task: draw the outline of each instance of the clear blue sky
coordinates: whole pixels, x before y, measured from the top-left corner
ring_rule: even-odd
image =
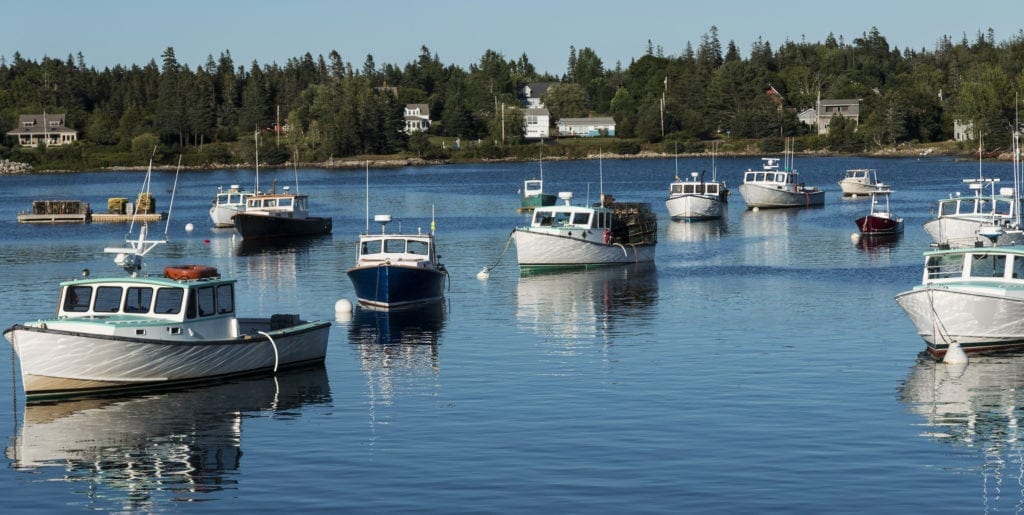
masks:
[[[649,40],[667,55],[679,55],[689,41],[695,50],[712,25],[716,26],[724,50],[732,39],[745,59],[759,36],[776,50],[785,40],[819,42],[831,33],[849,43],[876,26],[892,47],[933,50],[942,35],[973,41],[978,33],[992,27],[997,42],[1009,41],[1024,27],[1024,4],[1019,0],[951,1],[914,2],[902,0],[818,1],[798,0],[760,1],[616,0],[517,0],[504,2],[435,0],[429,1],[393,0],[351,2],[339,0],[176,0],[164,3],[145,0],[52,0],[41,2],[8,0],[0,8],[0,53],[9,63],[16,50],[27,60],[83,54],[87,65],[99,68],[157,61],[167,47],[173,47],[178,61],[193,68],[228,49],[237,65],[284,63],[290,58],[310,53],[315,58],[336,49],[345,61],[360,69],[367,54],[372,54],[378,66],[386,62],[403,66],[417,57],[424,44],[445,63],[467,68],[489,48],[512,60],[525,53],[540,72],[564,74],[570,46],[593,48],[608,69],[620,61],[624,67],[644,54]]]

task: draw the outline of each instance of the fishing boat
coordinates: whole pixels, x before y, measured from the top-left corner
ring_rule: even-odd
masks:
[[[609,195],[601,195],[599,204],[590,206],[572,205],[572,192],[560,192],[559,197],[565,204],[535,209],[529,226],[516,227],[513,232],[518,262],[522,272],[543,269],[577,268],[654,261],[657,239],[657,220],[648,203],[618,203]]]
[[[1024,347],[1024,246],[987,246],[931,250],[924,254],[925,262],[921,283],[911,290],[896,295],[896,301],[906,313],[927,345],[927,352],[938,358],[943,357],[954,341],[966,352],[1002,350]]]
[[[433,231],[424,233],[420,231],[411,234],[387,233],[386,227],[392,220],[391,215],[375,215],[374,221],[381,224],[381,232],[377,234],[360,234],[356,264],[346,272],[353,285],[359,304],[370,307],[389,309],[398,308],[439,300],[444,297],[444,287],[448,274],[437,253]]]
[[[724,183],[713,180],[705,183],[703,172],[692,172],[690,180],[681,180],[677,175],[675,181],[670,183],[669,194],[666,205],[672,220],[681,221],[695,221],[721,218],[726,209],[729,192]]]
[[[933,210],[933,216],[922,226],[935,245],[955,247],[998,244],[1003,245],[1014,245],[1024,243],[1020,228],[1019,215],[1020,201],[1013,187],[998,187],[1000,178],[984,177],[979,171],[979,177],[962,180],[973,194],[967,195],[956,194],[939,200]],[[995,231],[1002,232],[1001,237],[995,240],[984,235]]]
[[[328,217],[314,217],[309,215],[308,195],[299,193],[297,167],[294,171],[295,177],[295,193],[292,192],[290,186],[284,186],[281,194],[276,191],[276,178],[269,192],[261,192],[259,184],[259,131],[256,135],[256,191],[246,198],[244,209],[235,212],[230,218],[236,231],[243,240],[262,240],[320,236],[330,234],[332,230],[332,219]]]
[[[815,187],[806,186],[799,181],[798,171],[792,169],[788,160],[784,167],[780,168],[779,158],[762,158],[762,168],[758,170],[749,169],[745,174],[743,182],[739,187],[740,193],[749,208],[783,208],[824,206],[825,192]]]
[[[240,185],[232,184],[226,191],[218,186],[218,191],[213,201],[209,211],[214,227],[219,228],[229,228],[234,227],[233,215],[245,210],[247,203],[247,199],[252,196],[254,192],[242,189]]]
[[[332,219],[328,217],[314,217],[309,215],[308,206],[308,196],[304,194],[292,193],[289,186],[284,186],[282,193],[275,193],[276,188],[272,188],[271,192],[254,194],[246,200],[246,209],[232,216],[236,232],[245,240],[304,237],[326,235],[332,232]]]
[[[27,398],[70,396],[103,391],[148,388],[207,380],[222,377],[276,371],[280,368],[324,361],[330,322],[304,321],[294,314],[277,314],[262,318],[241,318],[236,315],[235,280],[222,277],[215,267],[191,264],[165,266],[160,274],[143,274],[143,257],[167,239],[147,240],[148,225],[142,225],[137,239],[126,238],[126,246],[105,248],[104,252],[116,255],[114,262],[125,270],[125,276],[91,277],[87,270],[78,278],[60,282],[55,316],[14,325],[3,331],[20,360],[22,384]]]
[[[858,218],[855,222],[862,236],[889,236],[903,233],[903,218],[896,217],[891,210],[889,201],[892,191],[887,189],[879,189],[870,193],[871,199],[871,210],[867,215]],[[884,200],[884,208],[880,207],[879,196]]]
[[[670,183],[669,196],[665,203],[671,219],[678,221],[695,221],[721,218],[726,211],[729,193],[725,181],[717,181],[717,169],[715,165],[715,154],[712,152],[712,177],[710,182],[705,181],[703,172],[691,172],[690,180],[681,180],[678,171],[678,156],[676,160],[676,172],[674,182]]]
[[[540,164],[540,178],[535,178],[524,181],[523,194],[521,201],[520,212],[529,212],[538,207],[554,205],[556,202],[556,196],[552,194],[547,194],[543,192],[543,164],[541,155]]]
[[[878,182],[877,177],[876,169],[851,169],[846,171],[844,178],[838,182],[844,197],[851,197],[868,196],[877,190],[883,188],[883,184]]]

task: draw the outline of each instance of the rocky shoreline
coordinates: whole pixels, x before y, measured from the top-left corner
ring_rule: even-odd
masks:
[[[433,160],[418,158],[348,159],[332,159],[321,162],[287,162],[279,166],[266,168],[290,168],[294,166],[309,168],[351,170],[362,169],[368,166],[372,168],[400,168],[414,166],[428,166],[468,162],[488,163],[530,161],[514,157],[496,159],[458,160],[447,159]],[[827,151],[811,151],[797,152],[796,156],[833,157],[845,156],[862,157],[893,158],[920,157],[951,157],[959,159],[977,159],[977,152],[964,154],[946,145],[893,148],[868,153],[848,154]],[[15,162],[5,159],[0,161],[0,175],[11,175],[31,173],[73,173],[79,170],[37,170],[31,164]],[[671,153],[648,151],[642,151],[635,154],[600,153],[600,157],[607,159],[666,159],[676,157]],[[724,151],[718,153],[718,157],[755,157],[765,155],[757,148],[748,148],[741,151]],[[197,167],[185,167],[191,170],[208,170],[238,168],[253,168],[252,162],[242,164],[209,164]],[[149,166],[117,166],[102,168],[107,171],[146,170]],[[988,159],[998,161],[1012,161],[1012,154],[1008,152],[1001,152],[992,156],[984,156]],[[544,159],[551,161],[573,160],[575,158],[553,155]],[[710,155],[705,153],[680,153],[679,157],[700,157]],[[155,165],[153,169],[172,170],[176,169],[176,165]],[[578,159],[597,159],[599,155],[594,153]]]

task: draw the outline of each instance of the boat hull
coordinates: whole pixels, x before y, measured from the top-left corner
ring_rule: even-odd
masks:
[[[699,195],[680,195],[671,197],[666,202],[666,207],[672,220],[680,221],[687,220],[704,220],[721,218],[725,211],[726,203],[716,196],[712,197]]]
[[[965,352],[975,352],[1024,348],[1024,292],[992,287],[950,286],[943,287],[922,287],[897,295],[896,300],[915,326],[919,334],[926,343],[928,352],[934,356],[941,357],[945,354],[951,342],[956,340]]]
[[[230,228],[235,226],[233,218],[236,215],[244,211],[244,206],[215,205],[209,209],[211,220],[215,228]]]
[[[589,267],[655,261],[655,244],[622,245],[613,243],[607,244],[565,235],[544,233],[520,228],[513,232],[519,266],[524,269],[561,268],[585,268]]]
[[[7,329],[3,334],[11,343],[20,360],[23,386],[27,397],[33,398],[75,395],[99,390],[144,388],[175,383],[200,381],[223,377],[270,371],[299,364],[324,361],[331,323],[323,322],[309,322],[281,329],[272,329],[272,319],[238,319],[241,336],[237,338],[205,340],[198,335],[190,341],[177,341],[111,336],[20,325]]]
[[[351,268],[347,273],[353,285],[359,303],[368,306],[386,308],[395,308],[443,299],[446,274],[442,271],[426,268],[386,264]]]
[[[858,218],[855,223],[862,235],[869,236],[882,236],[899,234],[903,232],[903,220],[886,217],[874,216],[869,215],[864,217]]]
[[[750,184],[744,183],[739,186],[740,193],[749,208],[777,208],[800,207],[810,207],[823,206],[825,198],[824,191],[818,190],[810,191],[806,190],[796,191],[773,185]]]
[[[857,181],[844,181],[846,180],[838,182],[844,197],[869,197],[873,192],[877,192],[879,188],[876,184],[867,182]]]
[[[243,212],[235,215],[232,219],[235,225],[236,232],[244,239],[260,239],[317,236],[330,234],[332,230],[332,219],[320,217],[295,218],[260,215]]]

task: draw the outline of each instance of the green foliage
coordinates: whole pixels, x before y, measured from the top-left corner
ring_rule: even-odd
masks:
[[[304,55],[279,64],[239,66],[227,50],[194,69],[179,62],[171,46],[151,62],[96,70],[85,65],[84,58],[26,60],[16,53],[10,61],[0,61],[0,127],[13,128],[20,113],[64,113],[70,126],[81,133],[76,150],[0,148],[0,155],[45,166],[83,167],[102,162],[147,160],[154,146],[161,145],[161,157],[171,162],[179,153],[205,163],[244,162],[252,132],[287,122],[286,146],[309,161],[365,154],[391,154],[408,150],[424,155],[504,157],[516,152],[508,146],[523,144],[519,110],[507,111],[502,125],[500,107],[517,105],[524,83],[557,81],[559,77],[538,74],[526,55],[511,59],[489,48],[467,69],[444,63],[426,46],[406,65],[378,64],[370,54],[357,69],[332,50],[327,56]],[[571,47],[565,73],[543,98],[554,122],[563,117],[611,116],[616,120],[618,137],[665,149],[668,142],[706,140],[724,133],[733,138],[780,138],[802,134],[795,113],[813,106],[818,98],[860,100],[858,123],[840,123],[827,135],[803,138],[808,148],[849,152],[950,139],[953,120],[970,122],[989,147],[1006,146],[1014,113],[1014,91],[1024,90],[1024,40],[1019,33],[1006,42],[997,41],[991,32],[955,43],[944,35],[932,50],[895,49],[875,27],[848,43],[829,34],[823,42],[785,41],[775,46],[758,38],[746,57],[731,41],[725,50],[713,25],[695,44],[686,41],[679,55],[669,55],[649,43],[646,54],[624,65],[607,66],[592,47]],[[421,141],[410,142],[404,131],[403,108],[408,103],[428,104],[433,124],[430,134],[464,141],[465,148],[456,152]],[[593,151],[587,145],[573,145],[551,149],[573,156]],[[765,95],[770,87],[780,95]]]

